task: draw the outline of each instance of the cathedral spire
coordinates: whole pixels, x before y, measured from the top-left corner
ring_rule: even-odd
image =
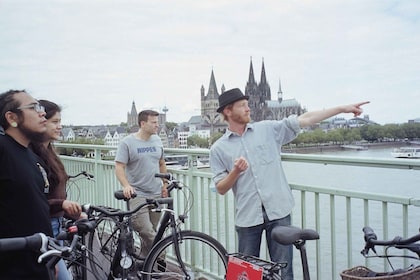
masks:
[[[267,82],[266,76],[264,63],[264,59],[262,59],[262,65],[261,76],[260,83],[262,84],[266,84]]]
[[[268,100],[271,100],[271,90],[269,85],[267,81],[266,74],[265,70],[264,59],[262,59],[262,66],[260,83],[259,83],[258,87],[260,98],[260,102],[262,103]]]
[[[249,74],[248,83],[250,84],[254,84],[255,82],[254,73],[252,61],[252,56],[250,59],[250,67]]]

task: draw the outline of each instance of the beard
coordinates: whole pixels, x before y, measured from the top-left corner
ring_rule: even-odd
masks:
[[[45,133],[41,132],[36,132],[29,128],[23,122],[19,124],[19,128],[22,134],[28,139],[32,142],[33,141],[41,142],[45,141],[46,136]]]
[[[230,119],[235,122],[241,124],[246,124],[250,122],[251,120],[249,115],[244,115],[236,114],[232,114],[234,115],[230,116]]]

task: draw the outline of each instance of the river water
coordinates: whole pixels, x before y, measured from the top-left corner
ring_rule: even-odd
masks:
[[[385,168],[372,168],[345,166],[327,165],[284,162],[283,165],[288,179],[290,183],[303,184],[331,187],[352,190],[385,194],[410,196],[420,198],[420,172],[413,170],[393,170]],[[348,157],[379,158],[392,159],[391,152],[393,147],[376,147],[365,150],[351,150],[325,151],[312,154],[328,155]],[[411,161],[415,159],[407,159],[407,161]]]
[[[356,191],[420,199],[420,170],[396,170],[385,168],[374,168],[303,163],[283,162],[283,166],[289,183]],[[346,236],[346,218],[347,212],[345,199],[338,199],[333,207],[335,216],[333,228],[331,224],[331,206],[329,196],[323,195],[320,199],[320,216],[321,222],[320,237],[320,243],[322,255],[323,279],[341,279],[338,275],[334,277],[329,276],[331,259],[330,250],[325,248],[334,247],[337,255],[337,266],[339,271],[346,269],[348,258],[346,245],[347,240],[343,240]],[[364,265],[364,259],[359,252],[363,246],[363,235],[361,230],[364,225],[363,208],[363,202],[353,204],[351,212],[352,236],[352,251],[353,264]],[[366,150],[322,151],[315,154],[349,157],[378,158],[391,159],[392,147],[374,147]],[[389,205],[388,212],[389,238],[402,234],[401,223],[402,212],[401,207]],[[383,237],[382,203],[370,202],[369,224],[378,234],[378,238]],[[414,217],[409,220],[409,234],[418,233],[420,212],[419,207],[409,207],[409,217]],[[314,198],[309,196],[307,203],[307,227],[314,228]],[[301,221],[300,204],[300,194],[294,191],[296,205],[293,216],[293,225],[299,225]],[[313,249],[314,243],[308,242],[308,254],[311,271],[316,271],[313,267],[316,262]],[[299,258],[296,253],[294,264],[297,279],[301,279]],[[374,261],[368,266],[382,270],[383,260],[377,262]],[[335,244],[331,245],[331,232],[332,228],[336,235]],[[316,275],[312,275],[315,280]]]

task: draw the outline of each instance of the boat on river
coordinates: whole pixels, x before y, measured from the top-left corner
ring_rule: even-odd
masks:
[[[401,147],[399,148],[395,148],[391,153],[392,156],[396,158],[420,158],[420,147]]]
[[[187,169],[189,168],[188,155],[165,155],[164,159],[167,166],[171,168],[178,169]],[[209,159],[207,158],[199,158],[191,163],[192,165],[197,167],[198,168],[208,168],[209,166]]]

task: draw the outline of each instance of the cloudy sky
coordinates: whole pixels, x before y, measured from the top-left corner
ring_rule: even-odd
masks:
[[[223,84],[227,88],[239,87],[244,90],[252,57],[256,78],[259,82],[262,59],[265,64],[267,76],[274,100],[281,80],[284,99],[295,98],[310,111],[342,104],[368,100],[372,102],[363,108],[371,119],[381,124],[405,122],[420,116],[420,0],[349,0],[269,0],[261,1],[239,0],[6,0],[0,0],[0,93],[10,89],[27,89],[35,98],[52,100],[63,106],[63,123],[76,125],[89,124],[118,124],[126,121],[126,116],[134,100],[138,110],[149,108],[160,110],[165,106],[169,109],[167,115],[168,121],[181,122],[200,113],[200,89],[203,84],[207,93],[211,73],[213,69],[219,91]]]

